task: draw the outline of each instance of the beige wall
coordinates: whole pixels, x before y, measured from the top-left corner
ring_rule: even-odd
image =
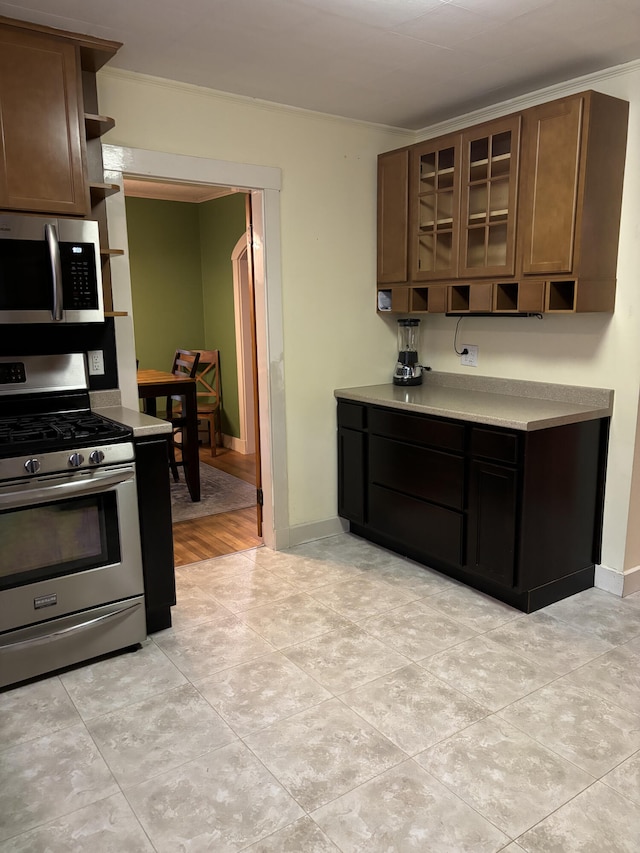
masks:
[[[411,142],[414,134],[292,110],[266,106],[197,88],[109,70],[99,73],[99,110],[116,118],[116,128],[104,139],[111,144],[282,168],[281,249],[285,363],[287,451],[289,483],[289,524],[294,526],[336,518],[336,489],[335,388],[388,381],[394,364],[396,344],[395,323],[377,317],[375,307],[375,230],[376,154]]]
[[[395,357],[395,321],[375,314],[375,174],[377,153],[412,142],[416,137],[410,133],[264,105],[211,91],[106,69],[98,75],[101,112],[116,117],[116,127],[106,140],[114,144],[281,168],[282,292],[284,323],[287,453],[289,480],[289,518],[291,526],[311,524],[335,517],[336,503],[334,388],[388,381]],[[419,135],[424,138],[532,103],[589,87],[631,100],[630,132],[624,197],[616,311],[613,315],[546,317],[543,321],[497,318],[463,320],[459,341],[479,345],[479,374],[614,388],[616,393],[606,497],[603,563],[619,571],[640,564],[640,543],[633,539],[625,556],[629,500],[632,485],[640,368],[640,339],[637,322],[640,212],[640,66],[629,66],[624,73],[606,74],[465,117]],[[423,361],[438,370],[463,371],[453,351],[454,318],[430,317],[423,324]]]

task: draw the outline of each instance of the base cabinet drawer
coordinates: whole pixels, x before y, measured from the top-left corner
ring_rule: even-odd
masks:
[[[462,544],[463,522],[461,514],[372,484],[369,491],[369,525],[379,531],[413,549],[418,549],[426,555],[438,560],[459,566],[462,558]]]
[[[430,449],[388,439],[373,435],[370,439],[370,481],[375,484],[456,509],[462,510],[464,501],[464,458]]]
[[[371,433],[386,436],[416,444],[422,444],[441,449],[461,452],[463,450],[465,429],[463,424],[430,417],[383,409],[370,408],[368,422]]]

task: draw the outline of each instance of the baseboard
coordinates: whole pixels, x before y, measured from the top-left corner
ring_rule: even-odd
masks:
[[[247,443],[245,439],[241,439],[236,437],[223,434],[223,446],[244,455],[247,455]]]
[[[611,568],[600,565],[595,566],[595,576],[594,585],[598,588],[622,597],[629,595],[640,590],[640,566],[637,566],[623,573]]]
[[[340,534],[348,531],[348,522],[338,517],[335,517],[321,521],[289,527],[289,547]]]

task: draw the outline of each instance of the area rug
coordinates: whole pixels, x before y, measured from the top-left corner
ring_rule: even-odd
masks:
[[[180,469],[180,479],[176,484],[170,474],[172,513],[172,522],[177,522],[240,509],[256,505],[256,487],[223,471],[202,463],[200,463],[201,498],[200,502],[192,502],[184,478],[184,471]]]

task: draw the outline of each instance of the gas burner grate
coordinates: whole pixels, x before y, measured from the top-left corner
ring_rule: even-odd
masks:
[[[127,437],[131,434],[128,429],[91,412],[63,412],[0,418],[0,446],[5,450],[14,446],[18,454],[26,445],[37,445],[40,449],[45,447],[53,449],[83,442],[97,443]]]

